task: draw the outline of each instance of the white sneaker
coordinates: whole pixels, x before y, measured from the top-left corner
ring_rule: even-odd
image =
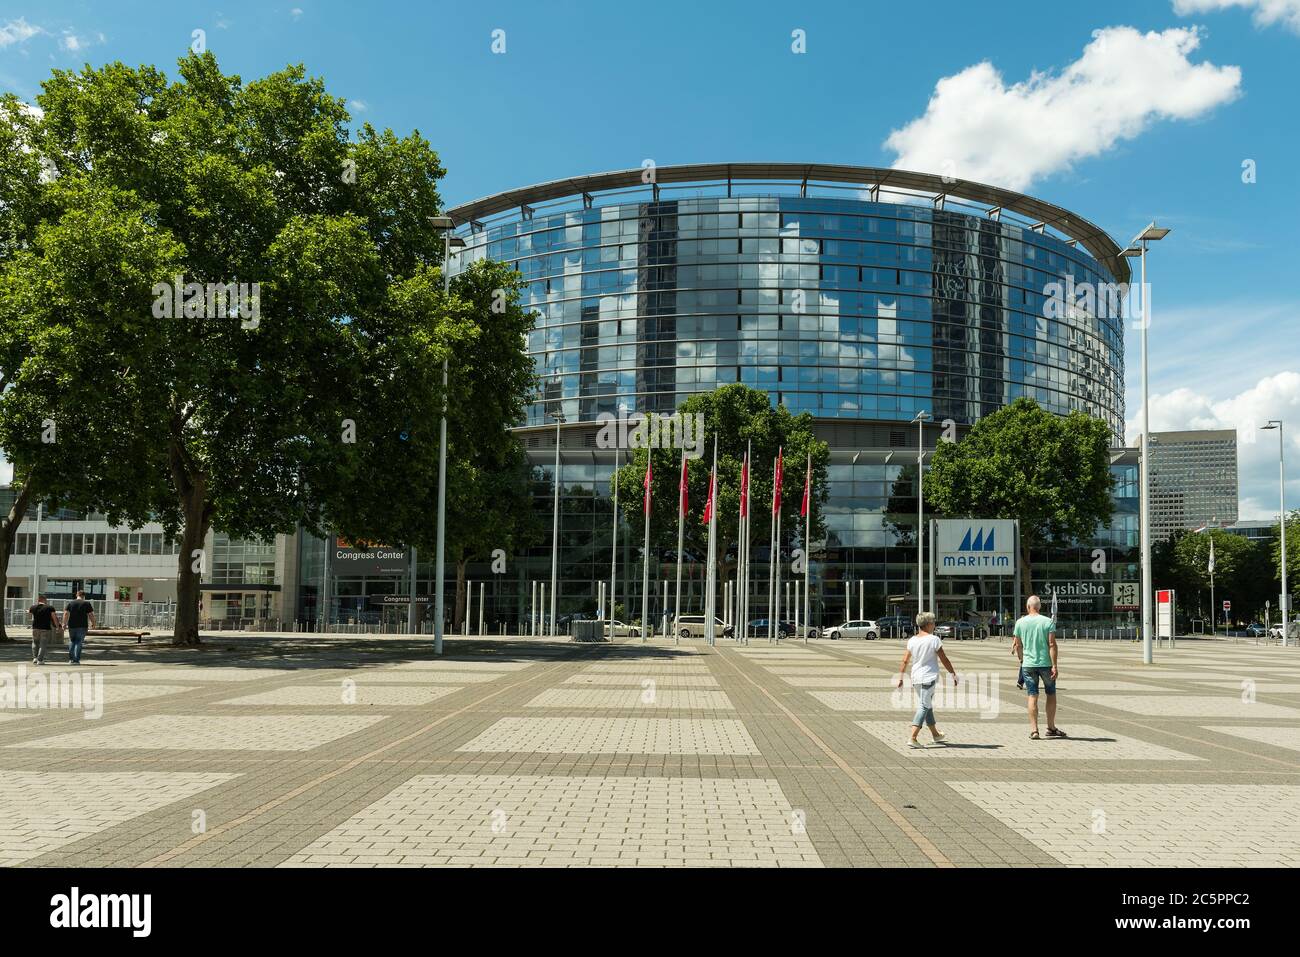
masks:
[[[915,749],[922,749],[926,747],[923,743],[916,739],[909,739],[908,747]]]
[[[946,740],[946,734],[940,732],[932,734],[933,740],[937,743],[944,743]]]

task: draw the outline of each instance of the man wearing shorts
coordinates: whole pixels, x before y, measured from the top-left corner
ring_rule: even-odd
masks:
[[[1040,614],[1041,601],[1037,595],[1031,595],[1026,602],[1028,613],[1015,623],[1012,651],[1021,659],[1021,669],[1027,694],[1027,705],[1031,728],[1030,739],[1039,740],[1038,713],[1038,698],[1040,681],[1046,696],[1047,737],[1065,738],[1065,732],[1056,727],[1056,682],[1058,675],[1058,650],[1053,620]]]

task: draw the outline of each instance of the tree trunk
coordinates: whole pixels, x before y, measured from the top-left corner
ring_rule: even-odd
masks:
[[[1020,598],[1023,607],[1015,610],[1015,617],[1025,613],[1024,602],[1033,593],[1032,568],[1030,545],[1022,536],[1019,560],[1021,564],[1022,592]]]
[[[7,515],[0,519],[0,600],[7,596],[7,570],[17,532],[25,516],[31,495],[29,483],[24,483],[18,490],[16,498]],[[7,636],[3,611],[3,604],[0,604],[0,643],[15,641]]]
[[[191,501],[184,503],[185,521],[178,560],[177,599],[176,621],[173,640],[174,646],[192,646],[200,644],[199,621],[201,570],[206,567],[206,557],[203,552],[208,529],[205,517],[205,504],[199,496],[191,495]]]
[[[457,580],[451,632],[456,633],[463,630],[461,626],[466,609],[466,582],[465,577],[467,566],[467,560],[461,558],[456,561]]]

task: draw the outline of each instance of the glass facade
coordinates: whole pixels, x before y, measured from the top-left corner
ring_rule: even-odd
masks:
[[[836,195],[813,195],[797,182],[693,184],[668,200],[656,185],[588,196],[578,185],[509,194],[475,222],[480,203],[453,212],[467,246],[452,262],[453,273],[484,257],[514,265],[526,283],[523,302],[537,316],[527,344],[542,388],[519,428],[533,468],[535,507],[548,534],[540,545],[510,559],[505,575],[493,575],[487,563],[469,566],[471,633],[476,627],[481,584],[486,630],[526,628],[536,590],[550,582],[552,494],[555,480],[555,429],[546,413],[562,409],[558,614],[595,613],[598,588],[616,564],[615,614],[624,620],[640,618],[643,562],[640,540],[620,521],[617,555],[612,554],[614,453],[594,441],[599,416],[673,411],[691,395],[736,381],[769,393],[772,403],[812,415],[831,450],[826,541],[812,544],[812,623],[879,617],[916,603],[916,429],[906,425],[921,410],[964,429],[1022,395],[1061,415],[1077,409],[1106,421],[1119,447],[1124,433],[1122,300],[1103,294],[1118,278],[1071,238],[987,204],[977,207],[925,195],[841,187]],[[1136,465],[1116,464],[1115,524],[1093,542],[1034,554],[1033,586],[1058,589],[1081,626],[1127,621],[1111,607],[1112,581],[1137,580]],[[942,615],[1013,613],[1011,579],[940,581]],[[368,596],[408,591],[404,581],[330,578],[332,618],[375,620],[380,613]],[[650,618],[658,624],[671,606],[676,553],[649,554]],[[300,615],[314,618],[321,577],[321,542],[300,538]],[[689,559],[683,568],[683,614],[702,611],[704,564]],[[788,581],[796,531],[786,528],[781,545],[782,581]],[[766,616],[766,581],[758,580],[750,618]],[[417,592],[431,593],[432,561],[419,562]],[[753,569],[766,575],[767,542],[754,543]],[[456,583],[447,581],[447,608],[452,613]],[[925,445],[933,448],[938,428],[926,431]],[[1060,209],[1061,220],[1088,226]],[[527,205],[553,199],[552,209]]]

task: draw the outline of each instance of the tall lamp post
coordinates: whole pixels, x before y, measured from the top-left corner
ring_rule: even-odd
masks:
[[[562,408],[562,395],[555,399],[558,408],[547,413],[556,423],[555,446],[555,461],[553,479],[553,534],[551,564],[550,624],[549,635],[554,638],[557,633],[556,615],[558,572],[559,491],[560,487],[560,457],[561,425],[566,421]],[[560,380],[558,375],[553,380],[560,386]]]
[[[1279,431],[1280,510],[1281,599],[1282,619],[1282,643],[1285,648],[1288,641],[1289,601],[1286,532],[1284,441],[1283,421],[1279,420],[1271,420],[1262,429]]]
[[[1148,664],[1153,663],[1153,626],[1149,499],[1149,415],[1147,330],[1150,324],[1150,309],[1149,292],[1146,282],[1146,253],[1149,243],[1163,239],[1171,231],[1152,222],[1142,230],[1129,246],[1120,253],[1127,258],[1139,258],[1142,316],[1140,325],[1141,339],[1141,380],[1142,426],[1140,449],[1140,496],[1141,608],[1143,639],[1143,661]]]
[[[434,655],[441,655],[443,650],[445,543],[447,441],[447,410],[448,360],[445,355],[442,370],[443,407],[440,426],[439,466],[435,574]],[[450,273],[448,268],[452,248],[465,248],[465,241],[451,234],[455,224],[448,216],[437,216],[431,218],[431,227],[444,233],[444,254],[442,265],[444,302],[449,295]],[[414,602],[414,592],[411,597]]]
[[[924,571],[923,535],[923,461],[924,453],[923,422],[932,417],[927,411],[921,410],[912,419],[918,426],[918,454],[917,463],[918,467],[917,486],[918,509],[917,538],[917,576],[918,614],[923,610]],[[933,613],[935,609],[927,609]]]

